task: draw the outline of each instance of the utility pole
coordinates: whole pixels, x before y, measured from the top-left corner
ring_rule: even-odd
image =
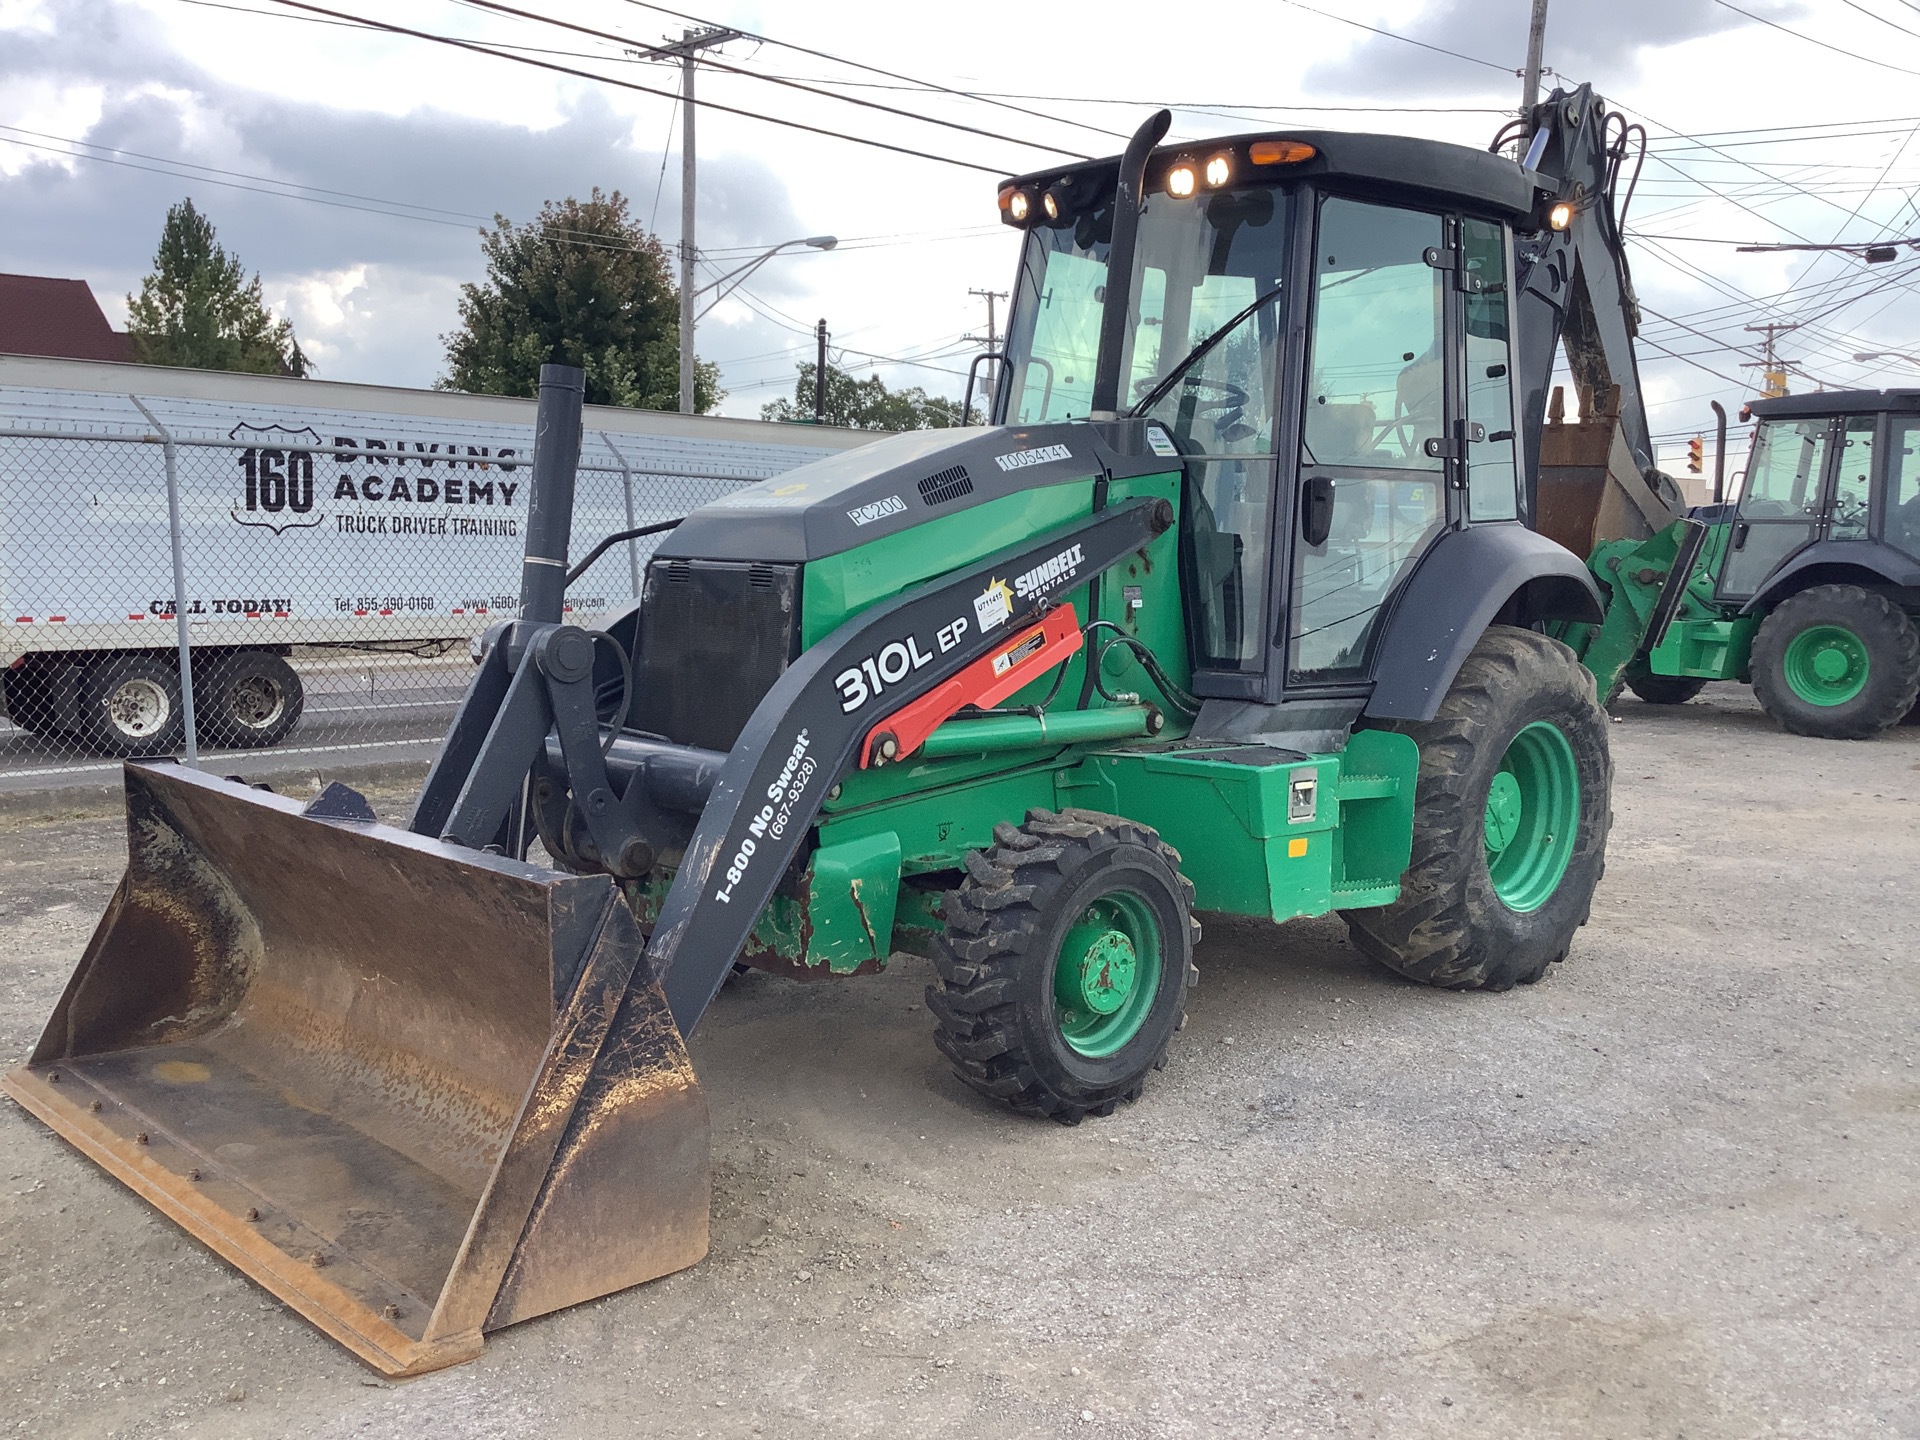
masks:
[[[1548,0],[1532,0],[1532,8],[1526,66],[1523,76],[1523,98],[1520,113],[1523,117],[1530,114],[1538,101],[1541,75]]]
[[[816,329],[817,349],[814,412],[814,424],[825,424],[827,381],[827,354],[828,332],[827,320],[823,317],[817,323]]]
[[[990,290],[970,289],[968,295],[986,300],[988,324],[984,342],[989,353],[996,352],[998,348],[996,300],[1008,298],[1008,292],[994,292]],[[990,412],[998,387],[998,361],[990,358],[987,363],[987,381],[986,385],[987,403]],[[968,335],[962,338],[967,343],[981,343],[982,337],[975,335]],[[961,416],[962,424],[970,422],[970,416]]]
[[[681,40],[639,52],[642,59],[679,59],[682,66],[682,212],[680,246],[679,410],[687,415],[695,412],[695,351],[694,347],[696,271],[696,119],[695,76],[698,52],[742,37],[740,32],[722,27],[705,27],[684,31]]]
[[[1787,394],[1786,366],[1776,358],[1775,334],[1789,332],[1800,328],[1798,323],[1771,322],[1766,324],[1745,326],[1745,330],[1752,333],[1762,333],[1764,337],[1762,394],[1766,398],[1778,398]]]

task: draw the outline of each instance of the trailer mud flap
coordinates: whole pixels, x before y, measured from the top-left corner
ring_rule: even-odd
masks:
[[[307,817],[295,802],[173,766],[126,768],[130,852],[128,870],[28,1064],[4,1077],[7,1092],[95,1162],[377,1369],[396,1377],[471,1359],[485,1332],[689,1266],[706,1254],[710,1197],[708,1120],[704,1100],[630,914],[606,877],[569,877],[370,822]]]

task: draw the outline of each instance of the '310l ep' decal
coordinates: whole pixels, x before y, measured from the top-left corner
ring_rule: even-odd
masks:
[[[873,655],[839,673],[833,681],[840,693],[842,713],[851,714],[895,684],[933,661],[935,653],[927,651],[916,636],[910,635],[904,639],[890,642]],[[958,617],[939,629],[936,635],[937,653],[944,655],[957,646],[972,626],[966,617]]]

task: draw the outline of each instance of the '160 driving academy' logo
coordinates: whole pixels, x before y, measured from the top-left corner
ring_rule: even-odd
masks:
[[[241,525],[270,529],[277,536],[291,529],[317,527],[325,522],[325,514],[312,515],[314,495],[312,450],[321,445],[321,437],[309,427],[292,428],[274,424],[256,426],[243,422],[231,429],[230,439],[260,441],[241,452],[238,463],[243,475],[244,495],[230,509],[231,518]]]

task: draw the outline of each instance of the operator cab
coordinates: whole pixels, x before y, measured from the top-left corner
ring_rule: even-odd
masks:
[[[1908,563],[1920,563],[1920,389],[1818,393],[1758,400],[1749,407],[1758,422],[1715,592],[1722,599],[1744,601],[1756,596],[1788,561],[1823,541],[1847,542],[1863,551],[1885,545]],[[1837,563],[1846,557],[1837,551],[1828,557]]]
[[[1387,609],[1434,540],[1450,528],[1524,523],[1528,491],[1515,419],[1524,409],[1511,320],[1516,229],[1538,229],[1532,177],[1512,160],[1466,147],[1394,137],[1313,132],[1239,137],[1153,151],[1146,164],[1133,265],[1124,297],[1109,289],[1118,166],[1111,160],[1021,177],[1000,189],[1002,219],[1026,231],[992,419],[1016,427],[1090,417],[1104,310],[1127,305],[1117,411],[1158,422],[1149,442],[1185,462],[1183,577],[1196,694],[1253,699],[1358,693],[1370,679]]]

